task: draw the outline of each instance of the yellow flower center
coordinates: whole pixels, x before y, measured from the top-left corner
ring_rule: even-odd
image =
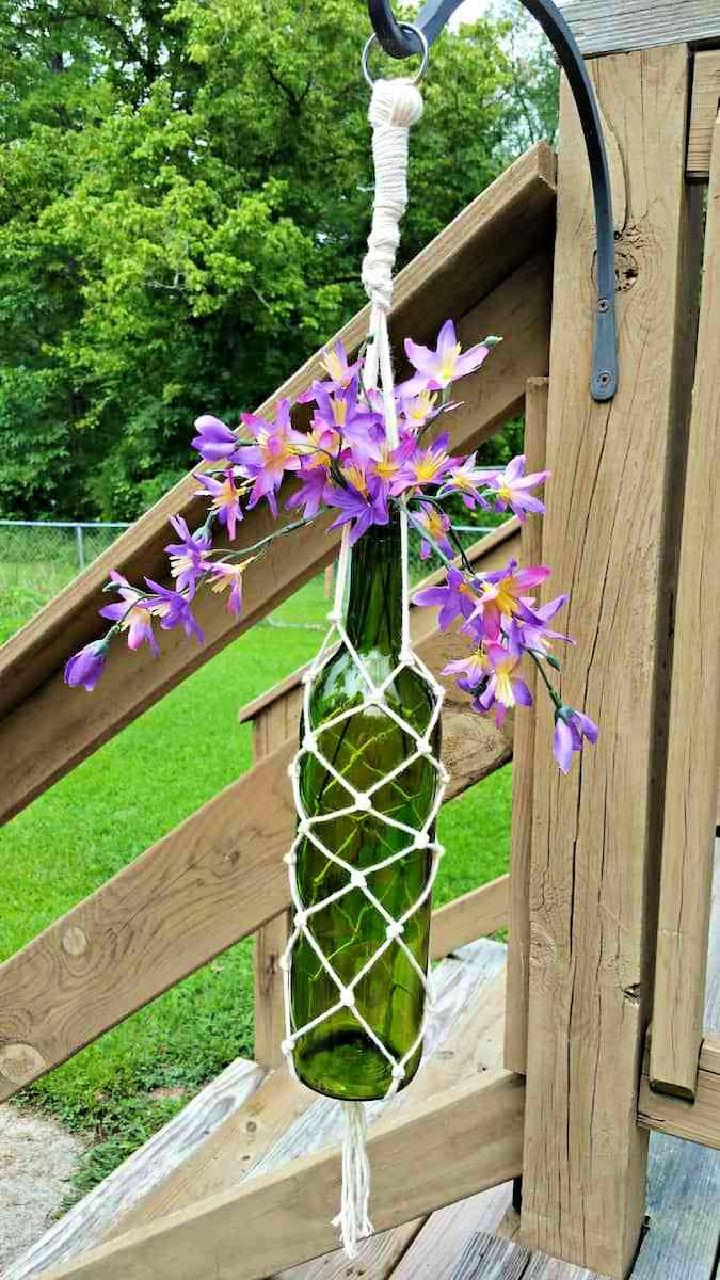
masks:
[[[327,373],[332,380],[340,383],[344,386],[347,385],[347,379],[344,374],[339,357],[335,351],[324,352],[321,363]]]
[[[441,465],[441,460],[431,454],[419,461],[415,465],[415,473],[417,481],[422,484],[431,482],[435,477]]]
[[[461,344],[455,344],[446,355],[442,363],[440,372],[443,380],[447,382],[451,381],[455,371],[456,364],[461,352]]]
[[[431,392],[427,391],[420,393],[414,400],[411,405],[408,416],[412,421],[422,422],[428,417],[434,407],[436,398]]]
[[[496,695],[499,701],[510,707],[514,706],[515,702],[511,679],[510,668],[507,664],[502,663],[496,670]]]
[[[366,478],[362,469],[355,465],[350,465],[344,469],[343,473],[351,485],[359,492],[365,495],[368,493]]]
[[[347,401],[342,399],[333,399],[332,404],[333,417],[338,428],[342,428],[346,424],[348,407]]]
[[[151,618],[151,614],[149,609],[140,603],[132,607],[122,622],[122,629],[128,629],[134,621],[142,625],[149,625]],[[167,612],[167,606],[161,606],[156,611],[159,616],[163,616],[164,612]]]

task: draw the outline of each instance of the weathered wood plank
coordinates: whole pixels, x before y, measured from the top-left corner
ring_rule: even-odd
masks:
[[[292,839],[294,819],[286,770],[295,747],[295,729],[284,744],[0,967],[0,1096],[7,1096],[60,1062],[233,943],[289,907],[287,872],[282,860]],[[453,703],[451,689],[444,719],[444,759],[451,773],[450,796],[459,794],[511,758],[511,730],[499,732],[491,721],[474,715],[465,702]],[[413,639],[419,654],[437,672],[462,641],[438,632],[433,610],[413,609]],[[489,570],[500,566],[517,549],[517,525],[509,522],[473,548],[474,561]],[[279,706],[275,713],[287,724],[287,706]]]
[[[118,1204],[112,1183],[122,1175],[121,1169],[76,1207],[16,1264],[11,1280],[28,1280],[48,1267],[77,1255],[81,1250],[194,1203],[199,1197],[229,1189],[259,1171],[267,1173],[293,1158],[337,1140],[342,1122],[337,1105],[320,1098],[292,1080],[286,1071],[276,1071],[266,1078],[244,1106],[233,1108],[205,1142],[201,1142],[164,1178],[154,1178],[147,1188],[140,1174],[136,1195],[134,1185],[127,1185],[127,1201]],[[502,1030],[504,946],[485,941],[466,948],[433,970],[434,997],[423,1061],[412,1090],[401,1094],[396,1105],[403,1106],[413,1097],[428,1096],[449,1083],[454,1084],[470,1071],[499,1067]],[[143,1166],[151,1156],[151,1143],[132,1159]],[[364,1263],[372,1261],[372,1241],[363,1250]],[[209,1086],[206,1111],[212,1116],[213,1104]],[[390,1246],[383,1240],[382,1257],[387,1258]],[[192,1105],[201,1109],[203,1094]],[[407,1244],[405,1227],[398,1229]]]
[[[111,565],[130,576],[162,574],[168,516],[179,511],[195,524],[200,508],[189,476],[0,651],[0,756],[5,762],[0,817],[13,814],[186,677],[222,647],[268,613],[329,561],[335,553],[336,536],[323,537],[320,527],[302,530],[282,544],[275,544],[260,566],[251,566],[246,575],[244,617],[237,623],[208,592],[198,595],[196,612],[207,639],[200,649],[172,633],[164,634],[161,656],[156,660],[149,652],[130,654],[120,646],[92,699],[62,685],[62,668],[67,654],[98,634],[97,608],[102,601],[101,588]],[[481,374],[470,376],[464,388],[463,405],[450,418],[450,432],[454,449],[469,449],[495,430],[521,406],[526,377],[546,372],[549,325],[548,237],[553,225],[554,158],[548,147],[540,147],[512,168],[397,278],[393,330],[396,338],[409,331],[419,338],[429,335],[451,307],[459,318],[464,342],[494,331],[507,337]],[[248,515],[241,529],[245,546],[267,533],[274,523],[263,504]],[[295,398],[321,372],[317,355],[275,394]],[[342,332],[351,349],[363,338],[367,315],[363,312]]]
[[[290,930],[289,911],[283,911],[258,929],[255,940],[254,969],[254,1059],[266,1070],[282,1065],[283,1060],[281,1044],[285,1034],[284,991],[283,977],[279,962],[287,946]],[[290,734],[285,714],[279,715],[271,708],[257,718],[253,726],[253,759],[256,763],[286,742]]]
[[[472,891],[436,910],[432,917],[430,950],[431,960],[437,960],[449,954],[458,947],[506,926],[508,917],[510,877],[505,875]]]
[[[486,1280],[521,1280],[526,1276],[530,1255],[529,1251],[521,1246],[517,1246],[508,1241],[483,1232],[475,1234],[468,1239],[461,1255],[450,1276],[450,1280],[478,1280],[479,1276]]]
[[[586,392],[591,348],[594,228],[584,146],[571,96],[564,85],[561,108],[558,220],[548,423],[548,512],[544,525],[544,557],[553,566],[556,585],[573,593],[569,625],[579,644],[565,656],[562,690],[565,700],[584,707],[601,725],[600,739],[564,779],[552,759],[551,733],[536,734],[530,914],[531,941],[523,1239],[531,1247],[608,1275],[624,1277],[634,1256],[643,1222],[647,1140],[635,1123],[638,1074],[648,1005],[647,974],[651,952],[647,911],[660,804],[652,788],[664,761],[656,716],[667,656],[671,573],[668,489],[684,434],[684,406],[678,402],[679,367],[687,355],[680,340],[685,313],[682,264],[685,211],[685,130],[689,69],[684,47],[595,60],[589,67],[604,116],[629,180],[624,194],[625,222],[617,249],[633,254],[638,277],[619,297],[621,388],[611,405],[594,405]]]
[[[631,1276],[635,1280],[705,1280],[714,1280],[716,1258],[720,1236],[718,1205],[720,1201],[720,1155],[693,1144],[655,1133],[651,1135],[647,1202],[646,1209],[650,1223]]]
[[[100,1277],[113,1280],[197,1280],[198,1275],[211,1275],[217,1280],[255,1280],[334,1247],[336,1234],[332,1222],[340,1191],[340,1165],[337,1148],[292,1162],[279,1172],[248,1180],[239,1189],[199,1201],[191,1210],[182,1210],[148,1226],[132,1231],[48,1273],[48,1280]],[[412,1103],[380,1119],[370,1132],[368,1147],[374,1177],[373,1214],[376,1230],[387,1230],[442,1205],[516,1176],[521,1167],[524,1088],[523,1078],[501,1071],[488,1073],[430,1099]],[[446,1159],[448,1149],[453,1151],[452,1162]]]
[[[683,0],[680,5],[673,0],[559,0],[559,5],[571,27],[582,52],[588,55],[625,51],[704,40],[720,37],[720,14],[715,0]]]
[[[285,1034],[283,977],[279,962],[286,949],[290,930],[289,912],[285,911],[258,929],[255,940],[254,971],[254,998],[255,1058],[263,1068],[268,1069],[281,1065],[282,1061],[281,1043]]]
[[[525,1073],[527,1060],[527,1038],[530,940],[529,893],[532,829],[535,724],[537,715],[545,711],[545,706],[537,707],[537,673],[533,664],[529,663],[525,678],[536,705],[531,713],[517,717],[514,735],[514,751],[510,869],[511,883],[509,932],[507,1003],[504,1066],[509,1070]],[[548,379],[536,379],[529,382],[526,393],[525,448],[528,475],[545,469],[547,425]],[[526,519],[521,536],[521,552],[523,565],[542,563],[542,517],[535,515]]]
[[[482,1231],[494,1233],[511,1199],[512,1184],[503,1184],[478,1195],[448,1206],[433,1213],[425,1223],[393,1273],[393,1280],[450,1280],[468,1236]]]
[[[717,119],[708,205],[700,328],[691,419],[676,608],[656,958],[650,1074],[654,1088],[691,1098],[694,1094],[704,1019],[705,981],[720,763],[720,538],[720,381],[717,374],[720,349],[720,117]]]
[[[703,180],[709,177],[713,139],[720,100],[720,49],[701,51],[695,54],[693,65],[693,81],[688,143],[687,169],[689,178]]]

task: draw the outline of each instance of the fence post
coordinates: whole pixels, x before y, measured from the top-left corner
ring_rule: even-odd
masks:
[[[83,536],[83,530],[82,525],[76,524],[74,527],[77,552],[78,556],[78,562],[80,571],[82,571],[85,567],[84,545]]]
[[[611,148],[618,244],[621,383],[612,403],[595,405],[587,394],[591,352],[593,285],[593,222],[587,166],[576,113],[565,86],[561,102],[558,210],[547,439],[548,487],[543,549],[558,588],[573,593],[568,625],[580,643],[565,656],[562,696],[600,722],[600,740],[561,778],[552,758],[551,721],[536,735],[530,892],[530,979],[522,1235],[528,1245],[610,1277],[624,1277],[633,1263],[644,1218],[647,1137],[637,1127],[637,1099],[643,1043],[649,1013],[655,918],[653,898],[661,828],[670,605],[674,568],[673,485],[682,477],[688,406],[685,369],[693,368],[688,321],[694,308],[683,293],[688,200],[685,178],[689,61],[684,45],[595,59],[590,65]]]

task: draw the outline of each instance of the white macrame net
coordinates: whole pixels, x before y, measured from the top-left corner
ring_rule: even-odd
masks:
[[[408,518],[401,509],[402,635],[399,665],[377,686],[368,668],[352,644],[342,619],[350,556],[347,526],[342,537],[333,609],[328,616],[330,626],[317,656],[304,676],[301,746],[289,768],[298,820],[296,837],[287,856],[294,913],[292,932],[281,964],[284,974],[286,1038],[281,1046],[294,1076],[293,1051],[302,1037],[344,1008],[348,1010],[391,1067],[387,1098],[396,1092],[424,1037],[431,994],[427,976],[402,938],[406,922],[429,899],[443,850],[431,833],[448,784],[448,772],[433,751],[433,735],[441,713],[444,690],[411,648],[408,570]],[[363,266],[363,281],[372,304],[364,382],[367,389],[381,388],[388,446],[399,443],[387,317],[392,298],[392,271],[399,241],[399,223],[407,202],[406,177],[409,129],[422,113],[420,93],[409,80],[375,81],[369,115],[373,130],[375,194],[368,253]],[[417,1039],[398,1059],[363,1016],[355,1001],[355,990],[389,947],[399,945],[425,991],[425,1012]],[[413,753],[361,794],[322,753],[319,736],[370,708],[381,710],[414,745]],[[386,939],[346,986],[319,945],[312,931],[313,916],[358,889],[386,922]],[[368,1217],[369,1167],[365,1146],[366,1121],[363,1103],[344,1103],[346,1128],[342,1157],[342,1203],[336,1224],[349,1259],[357,1257],[357,1240],[373,1231]],[[358,869],[327,847],[322,838],[322,824],[355,814],[361,819],[367,815],[407,835],[407,846],[378,863]],[[421,757],[432,763],[438,778],[432,806],[420,831],[374,808],[374,795]],[[290,973],[293,949],[304,938],[337,989],[337,1002],[305,1026],[292,1025]],[[338,643],[346,649],[366,691],[363,700],[312,729],[310,711],[311,687],[332,655],[337,652]],[[432,859],[427,884],[413,905],[397,920],[369,888],[368,877],[396,863],[401,876],[401,861],[419,850],[428,850]],[[327,859],[348,873],[347,885],[309,907],[301,899],[296,876],[297,850],[306,839]],[[431,688],[433,703],[429,724],[422,735],[390,705],[386,696],[403,669],[415,670]],[[301,762],[309,754],[349,793],[349,804],[330,813],[311,815],[305,809],[300,786]]]

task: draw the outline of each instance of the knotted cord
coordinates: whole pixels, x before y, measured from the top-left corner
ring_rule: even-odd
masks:
[[[286,1037],[281,1046],[294,1075],[293,1052],[301,1038],[342,1009],[349,1010],[392,1069],[387,1098],[398,1090],[426,1032],[429,1001],[428,971],[422,969],[402,937],[407,920],[429,899],[443,850],[431,834],[449,779],[446,769],[434,753],[433,737],[441,712],[444,690],[411,648],[408,567],[408,518],[403,508],[400,515],[402,571],[402,638],[399,664],[378,687],[350,639],[343,621],[343,606],[349,570],[350,551],[347,525],[343,531],[333,609],[328,616],[330,627],[316,658],[304,675],[301,746],[289,769],[298,821],[297,834],[287,857],[294,914],[292,931],[281,965],[284,975]],[[372,223],[362,277],[371,305],[368,350],[365,365],[365,390],[381,388],[387,445],[392,448],[398,444],[398,426],[387,318],[392,301],[392,275],[399,243],[399,225],[407,203],[408,130],[422,115],[422,99],[414,83],[404,79],[374,82],[369,114],[375,175]],[[426,1007],[418,1037],[402,1057],[398,1059],[372,1028],[356,1005],[355,989],[391,945],[399,945],[425,990]],[[414,752],[362,794],[326,759],[319,742],[321,735],[370,708],[380,709],[414,744]],[[315,939],[311,926],[314,915],[358,889],[386,922],[386,939],[346,986]],[[357,1257],[357,1240],[373,1232],[368,1214],[370,1181],[366,1145],[366,1117],[363,1103],[344,1103],[345,1131],[342,1153],[342,1208],[335,1222],[348,1258]],[[400,851],[361,871],[323,844],[321,824],[354,815],[369,815],[406,835],[407,843]],[[420,831],[374,808],[374,795],[419,758],[427,758],[438,774],[433,804]],[[309,945],[337,989],[337,1003],[303,1027],[292,1026],[290,969],[293,950],[302,937]],[[336,653],[338,640],[347,651],[366,691],[363,701],[312,728],[310,713],[311,688],[332,654]],[[391,915],[369,887],[368,879],[377,871],[401,861],[418,850],[427,850],[432,858],[428,880],[417,901],[397,920]],[[306,906],[300,896],[296,874],[297,850],[306,839],[326,858],[347,873],[347,885],[314,905]],[[351,797],[347,806],[325,814],[309,815],[305,808],[300,788],[301,761],[311,754]],[[433,699],[430,721],[422,735],[388,703],[387,693],[404,669],[414,670],[428,683]]]

